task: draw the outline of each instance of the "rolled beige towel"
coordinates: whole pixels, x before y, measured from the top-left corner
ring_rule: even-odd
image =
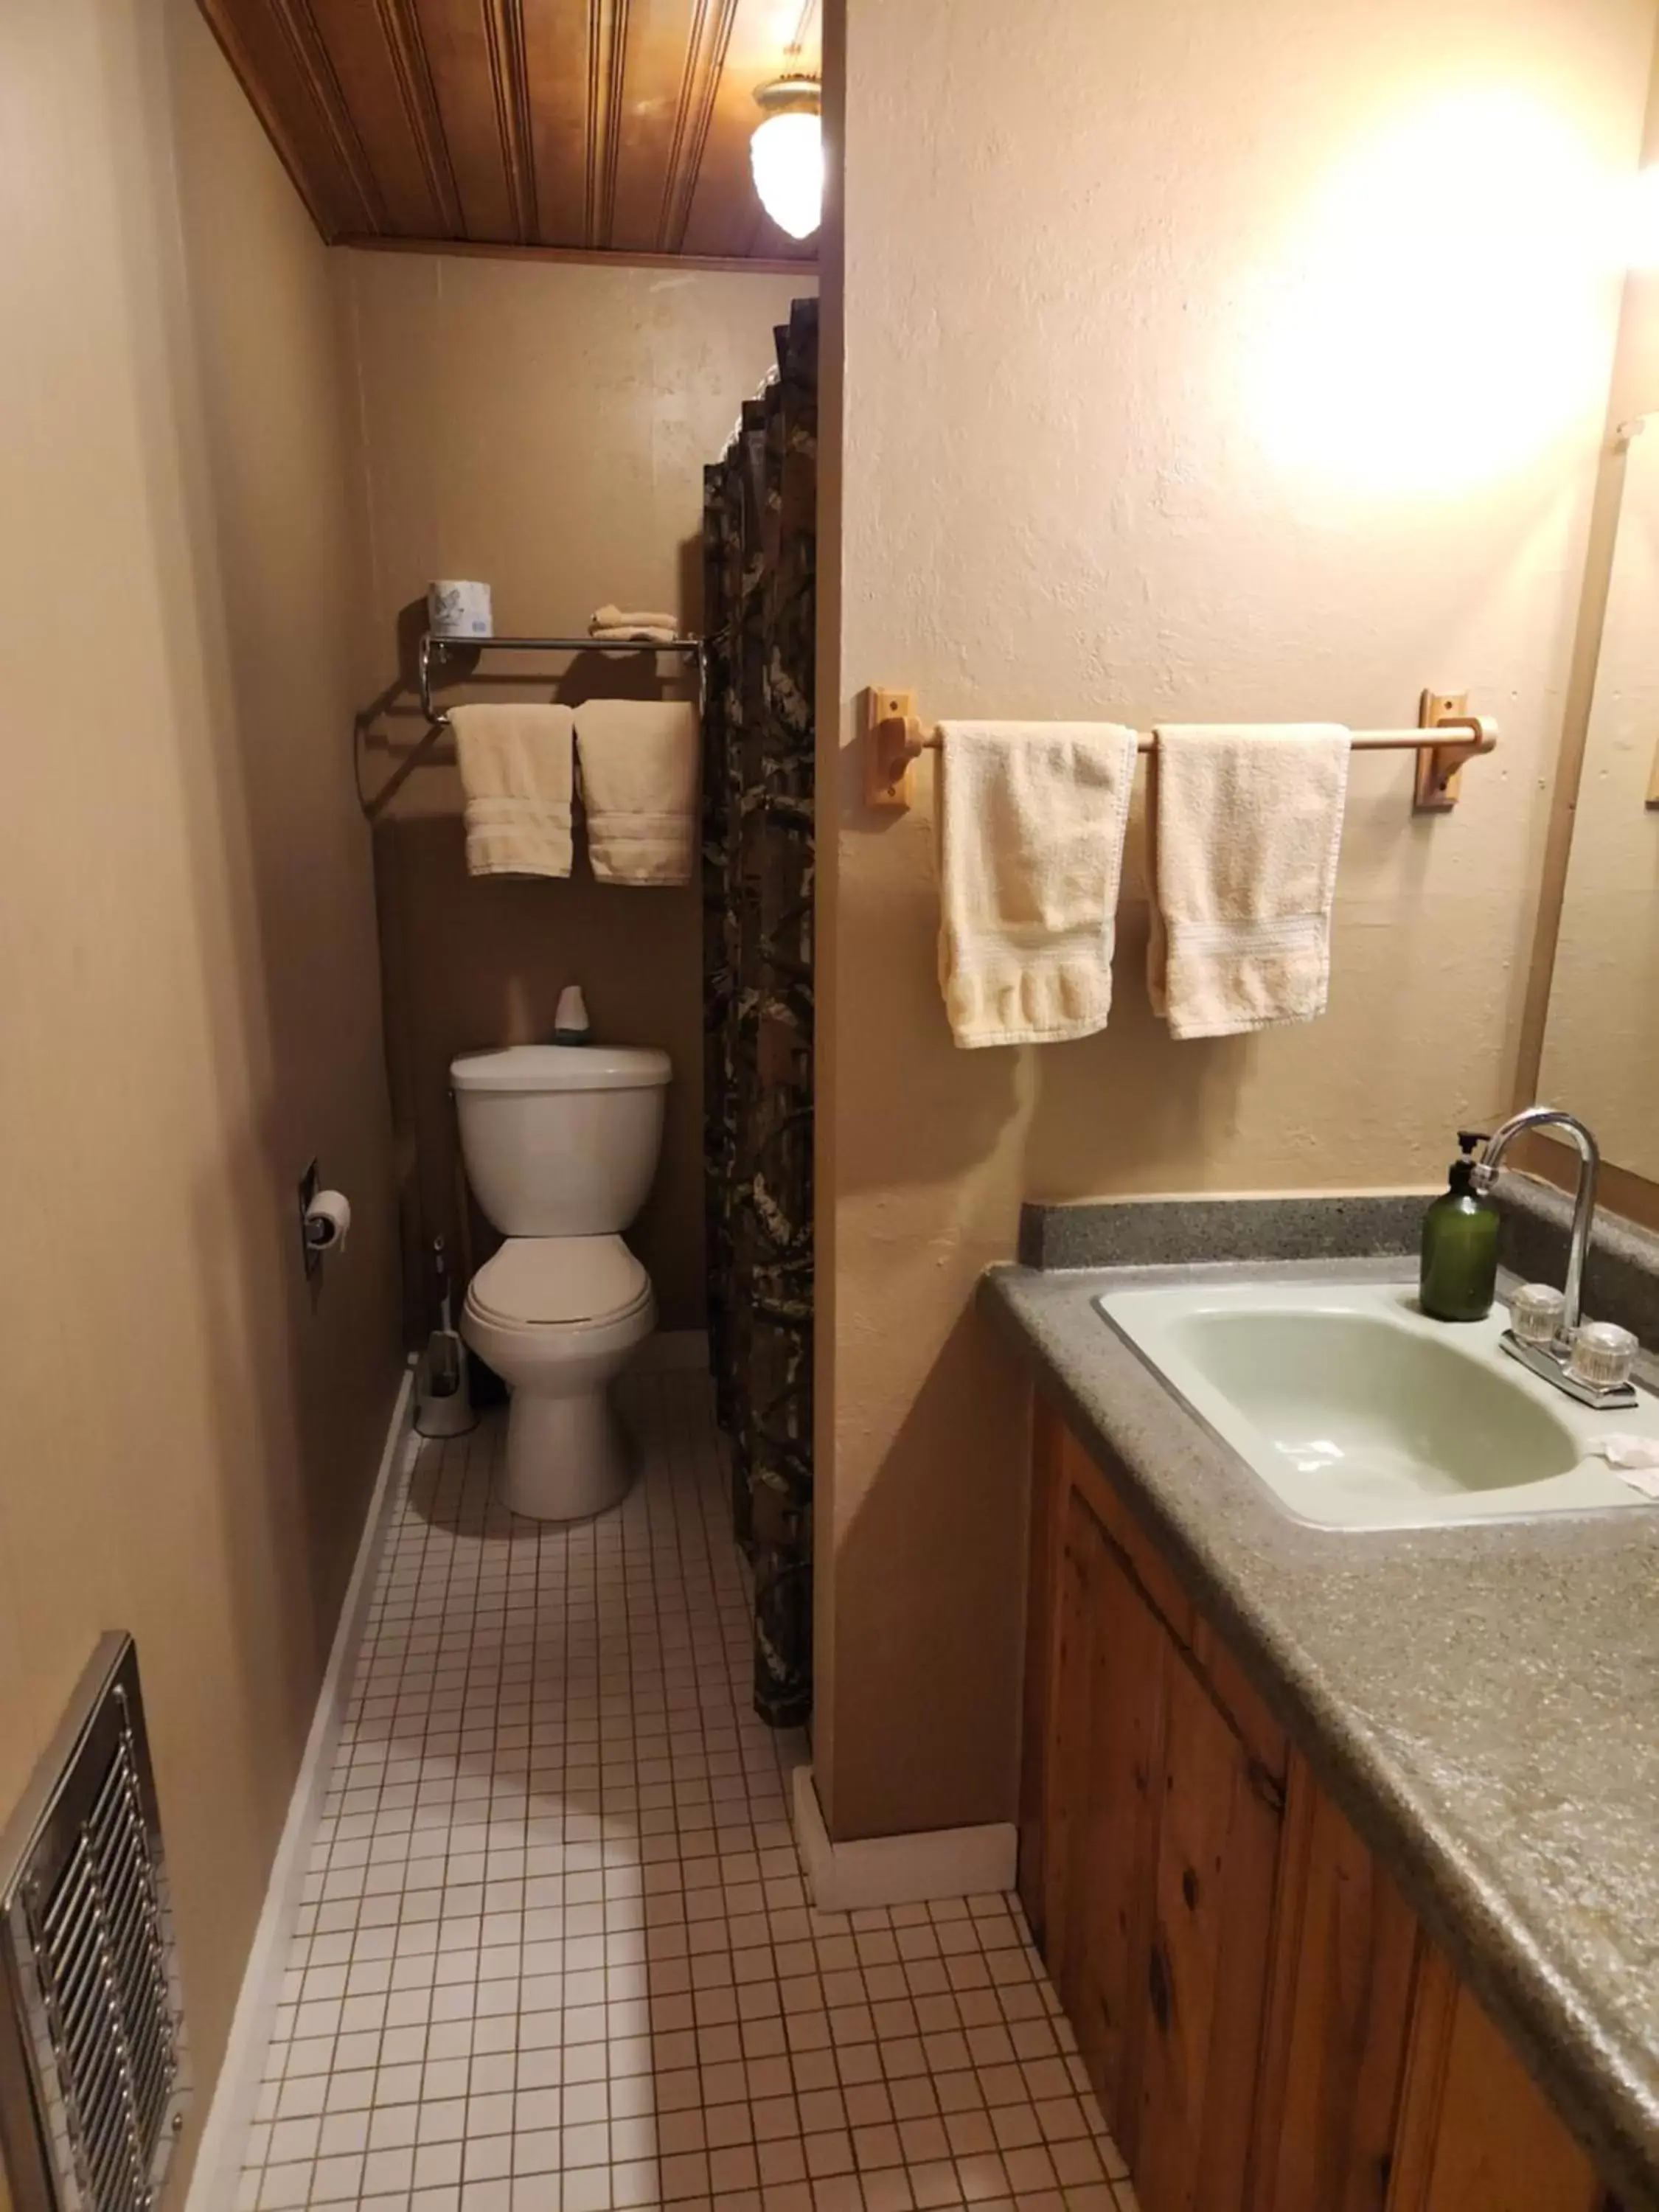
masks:
[[[590,635],[626,635],[636,632],[666,632],[671,637],[677,633],[677,617],[673,613],[659,611],[628,611],[609,603],[597,610],[589,620]]]

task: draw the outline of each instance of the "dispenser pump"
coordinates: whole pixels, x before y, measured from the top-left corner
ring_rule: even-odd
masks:
[[[1449,1190],[1456,1194],[1468,1194],[1472,1189],[1476,1151],[1487,1139],[1484,1132],[1458,1131],[1461,1158],[1450,1164],[1448,1178]]]
[[[572,984],[562,990],[556,1006],[554,1026],[554,1042],[562,1045],[585,1045],[592,1041],[592,1030],[582,991],[579,985]]]

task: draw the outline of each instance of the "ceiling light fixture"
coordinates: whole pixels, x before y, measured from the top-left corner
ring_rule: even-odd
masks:
[[[793,238],[805,239],[817,230],[822,215],[823,164],[821,130],[821,85],[815,76],[784,76],[758,88],[754,97],[764,113],[751,138],[751,165],[757,195],[769,216]]]

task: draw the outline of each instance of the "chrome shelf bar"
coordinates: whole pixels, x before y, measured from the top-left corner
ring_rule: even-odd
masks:
[[[492,636],[472,638],[440,636],[429,632],[422,633],[416,653],[420,705],[428,721],[440,724],[448,719],[434,706],[432,692],[434,656],[452,653],[498,651],[537,652],[667,653],[694,655],[698,662],[700,698],[704,641],[698,637],[677,637],[671,640],[598,637],[588,635],[568,637]]]

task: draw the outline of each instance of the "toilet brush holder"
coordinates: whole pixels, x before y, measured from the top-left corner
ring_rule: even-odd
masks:
[[[447,1437],[467,1433],[477,1425],[477,1415],[472,1403],[466,1349],[459,1334],[449,1328],[434,1330],[420,1361],[416,1381],[416,1431],[427,1437]]]
[[[477,1425],[477,1416],[472,1404],[469,1364],[465,1346],[453,1323],[449,1275],[445,1238],[441,1234],[433,1239],[434,1276],[439,1294],[440,1327],[434,1330],[421,1360],[417,1376],[415,1425],[417,1433],[430,1437],[453,1437],[468,1432]]]

